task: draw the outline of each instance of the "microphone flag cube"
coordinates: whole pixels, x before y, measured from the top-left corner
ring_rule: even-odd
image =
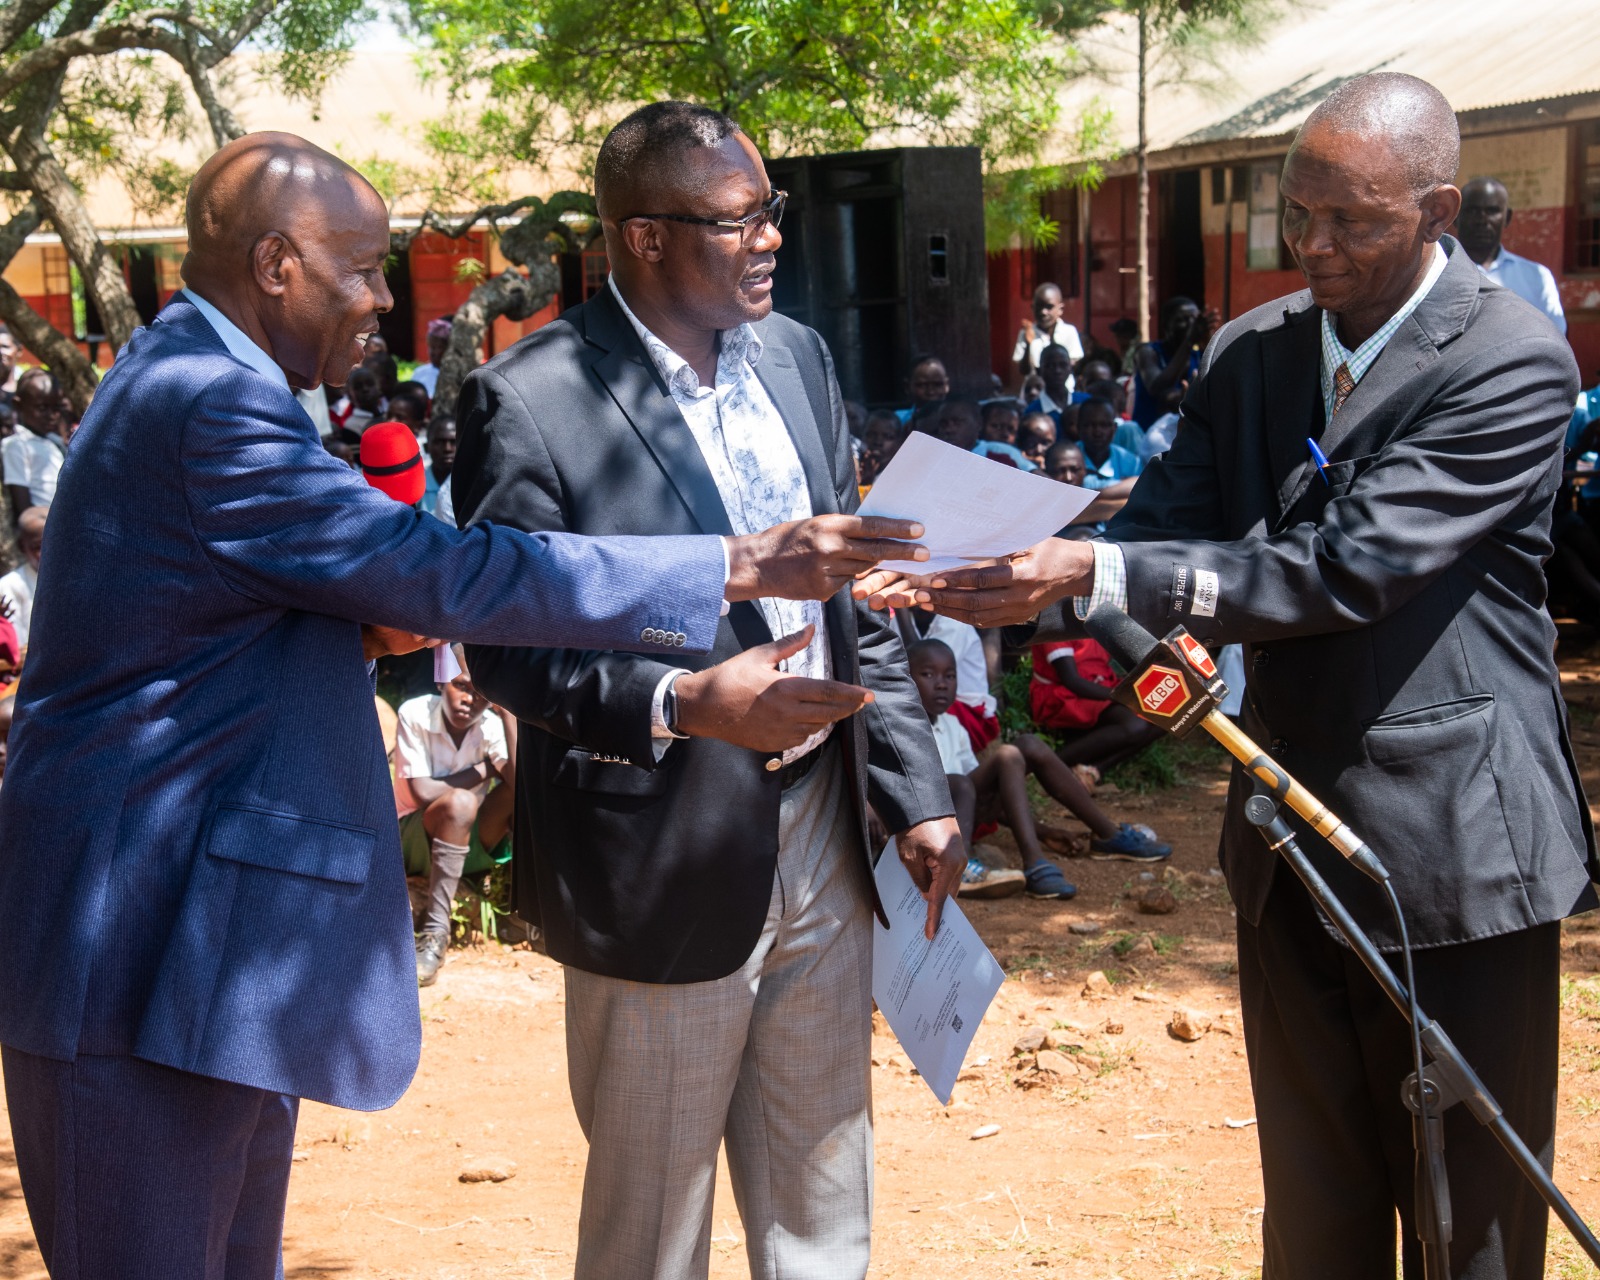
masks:
[[[1207,650],[1180,626],[1163,638],[1116,686],[1112,696],[1144,719],[1184,738],[1190,735],[1227,695],[1227,690]]]

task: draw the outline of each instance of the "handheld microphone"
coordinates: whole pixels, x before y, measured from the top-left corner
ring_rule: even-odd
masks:
[[[396,420],[371,424],[361,436],[359,451],[360,468],[368,484],[404,504],[412,507],[424,497],[426,483],[420,447],[410,427]]]
[[[1103,604],[1087,616],[1085,626],[1090,636],[1104,647],[1115,663],[1126,673],[1113,692],[1113,697],[1145,720],[1183,737],[1202,727],[1230,753],[1278,800],[1290,807],[1363,873],[1382,884],[1390,875],[1370,849],[1342,820],[1275,762],[1257,744],[1215,708],[1228,693],[1207,650],[1180,625],[1159,642],[1126,612]]]

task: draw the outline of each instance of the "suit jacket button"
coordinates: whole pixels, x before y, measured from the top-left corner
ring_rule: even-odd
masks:
[[[687,637],[685,633],[676,633],[674,637],[674,643],[675,647],[684,647],[687,641]]]
[[[650,643],[653,639],[653,630],[649,627],[641,631],[640,638],[641,642]]]
[[[1279,738],[1275,738],[1271,744],[1271,751],[1273,755],[1281,758],[1287,754],[1289,750],[1289,745],[1286,740]]]
[[[1264,668],[1269,664],[1270,656],[1269,652],[1265,650],[1257,650],[1253,656],[1253,663],[1256,668]]]
[[[771,772],[776,772],[781,768],[782,764],[781,757],[772,757],[765,764],[766,771]]]

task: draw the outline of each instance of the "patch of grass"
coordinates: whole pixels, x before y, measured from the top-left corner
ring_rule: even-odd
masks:
[[[1004,962],[1003,966],[1008,977],[1017,979],[1023,972],[1052,970],[1061,966],[1067,952],[1055,949],[1031,951],[1015,956]]]
[[[1600,1022],[1600,979],[1580,979],[1563,976],[1560,985],[1560,1001],[1562,1009],[1577,1018],[1593,1022]]]
[[[1217,772],[1226,760],[1226,754],[1208,735],[1196,734],[1187,739],[1165,738],[1158,740],[1134,758],[1114,767],[1106,773],[1106,779],[1123,791],[1144,794],[1190,783],[1198,776]]]
[[[1180,935],[1166,935],[1158,934],[1151,936],[1152,943],[1158,955],[1165,956],[1176,954],[1184,941],[1184,937]]]

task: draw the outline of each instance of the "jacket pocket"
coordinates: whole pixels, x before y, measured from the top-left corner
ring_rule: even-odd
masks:
[[[1483,693],[1383,715],[1364,724],[1367,754],[1375,764],[1411,774],[1435,774],[1434,780],[1445,785],[1452,773],[1459,781],[1487,764],[1495,701],[1493,694]]]
[[[665,793],[676,771],[664,763],[652,770],[616,758],[597,754],[580,748],[571,748],[558,760],[549,780],[553,785],[580,790],[607,794],[637,796],[653,796]]]
[[[346,826],[287,813],[227,804],[219,808],[213,820],[206,850],[211,857],[276,871],[352,885],[364,885],[371,867],[375,834],[371,829]]]

